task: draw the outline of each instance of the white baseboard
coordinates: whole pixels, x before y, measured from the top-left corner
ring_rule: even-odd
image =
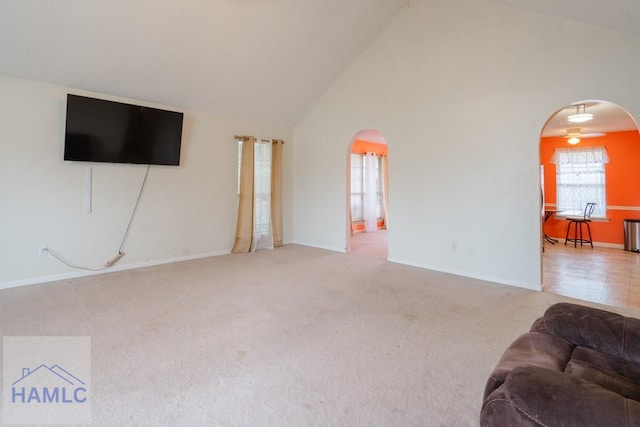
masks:
[[[292,241],[291,244],[293,244],[310,247],[314,248],[327,250],[335,252],[346,253],[346,248],[338,249],[334,247],[330,247],[314,244],[298,241]]]
[[[14,281],[0,282],[0,289],[8,289],[23,286],[39,284],[95,275],[140,268],[185,261],[231,254],[231,250],[224,250],[222,251],[216,251],[166,259],[136,262],[129,264],[119,264],[110,268],[98,271],[72,271],[65,273],[53,275],[30,278]]]
[[[388,258],[388,261],[405,265],[431,270],[454,275],[464,277],[490,282],[525,289],[536,291],[542,291],[541,285],[530,284],[521,282],[509,281],[499,277],[482,275],[472,274],[452,269],[443,268],[421,263],[410,262],[405,260],[393,258]]]

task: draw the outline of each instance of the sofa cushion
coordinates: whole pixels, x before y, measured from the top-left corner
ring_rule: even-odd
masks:
[[[546,333],[548,334],[549,332],[546,327],[544,317],[540,317],[533,323],[529,331],[530,332],[535,332]]]
[[[522,335],[513,342],[504,353],[488,380],[485,388],[484,397],[486,397],[503,383],[508,374],[515,368],[521,366],[531,366],[549,369],[558,372],[564,372],[566,365],[569,360],[573,350],[574,346],[570,343],[563,339],[555,336],[536,332],[530,332]]]
[[[627,360],[640,363],[640,320],[622,316],[618,314],[590,307],[567,303],[558,303],[548,308],[544,315],[545,325],[549,333],[565,339],[579,346],[585,346]]]
[[[481,416],[481,426],[640,426],[640,403],[625,398],[598,385],[572,375],[538,367],[519,367],[512,371],[501,386],[488,396],[483,405]]]
[[[584,347],[576,347],[566,367],[565,372],[579,377],[585,380],[590,381],[619,394],[627,398],[640,401],[640,365],[635,363],[588,348]]]

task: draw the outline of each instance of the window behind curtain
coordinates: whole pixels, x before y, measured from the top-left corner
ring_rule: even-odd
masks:
[[[375,164],[376,188],[376,196],[377,204],[376,215],[378,219],[383,217],[382,180],[382,158],[378,155]]]
[[[237,168],[237,192],[238,198],[240,195],[240,185],[241,173],[242,153],[242,144],[243,144],[242,140],[238,140],[238,150],[237,157],[238,161]]]
[[[364,219],[364,213],[363,208],[364,202],[365,174],[370,173],[366,170],[365,163],[365,156],[362,154],[351,154],[351,213],[353,221],[360,221]],[[381,164],[381,157],[377,155],[375,170],[371,172],[374,173],[376,178],[376,198],[377,202],[376,211],[377,218],[383,217],[382,183],[381,174],[382,167]]]
[[[258,235],[260,239],[271,239],[271,174],[272,152],[272,146],[271,142],[266,143],[262,142],[256,142],[254,148],[255,149],[254,156],[254,235]]]
[[[351,213],[353,221],[359,221],[363,220],[364,179],[364,156],[360,154],[351,154]]]
[[[273,246],[271,220],[271,184],[272,152],[271,141],[267,142],[257,141],[254,144],[254,193],[253,216],[253,241],[252,246],[258,249],[265,248],[270,248]],[[238,143],[238,197],[240,194],[240,182],[242,158],[242,143],[241,139]]]
[[[551,162],[556,164],[556,171],[557,209],[568,215],[581,215],[584,211],[586,204],[590,202],[597,203],[593,216],[600,217],[606,217],[606,180],[605,165],[608,161],[608,156],[605,147],[586,147],[584,148],[570,148],[556,149]]]

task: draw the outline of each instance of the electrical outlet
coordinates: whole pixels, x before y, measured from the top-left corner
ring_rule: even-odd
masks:
[[[46,246],[41,246],[40,249],[40,254],[41,256],[45,256],[48,255],[48,247]]]
[[[458,247],[456,242],[453,242],[452,245],[452,249],[453,251],[457,251]]]

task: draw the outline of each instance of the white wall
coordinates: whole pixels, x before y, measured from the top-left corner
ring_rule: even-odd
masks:
[[[226,253],[232,247],[236,218],[237,164],[237,145],[233,140],[233,135],[242,134],[284,139],[284,240],[292,240],[291,192],[292,129],[209,115],[203,113],[96,94],[34,82],[0,77],[0,219],[0,288],[86,274],[66,267],[51,256],[41,256],[38,249],[45,244],[78,265],[100,266],[117,253],[144,177],[146,165],[93,164],[93,213],[85,214],[85,174],[88,163],[63,162],[66,93],[74,93],[185,112],[180,167],[151,166],[146,186],[125,247],[126,256],[116,265],[117,269]]]
[[[358,130],[376,128],[389,144],[390,202],[389,260],[534,289],[541,289],[539,157],[539,136],[546,119],[570,102],[588,99],[608,100],[625,108],[636,118],[640,117],[640,98],[637,90],[640,73],[640,38],[477,0],[416,0],[403,10],[294,128],[294,237],[296,242],[338,250],[345,250],[346,160],[349,141]]]

